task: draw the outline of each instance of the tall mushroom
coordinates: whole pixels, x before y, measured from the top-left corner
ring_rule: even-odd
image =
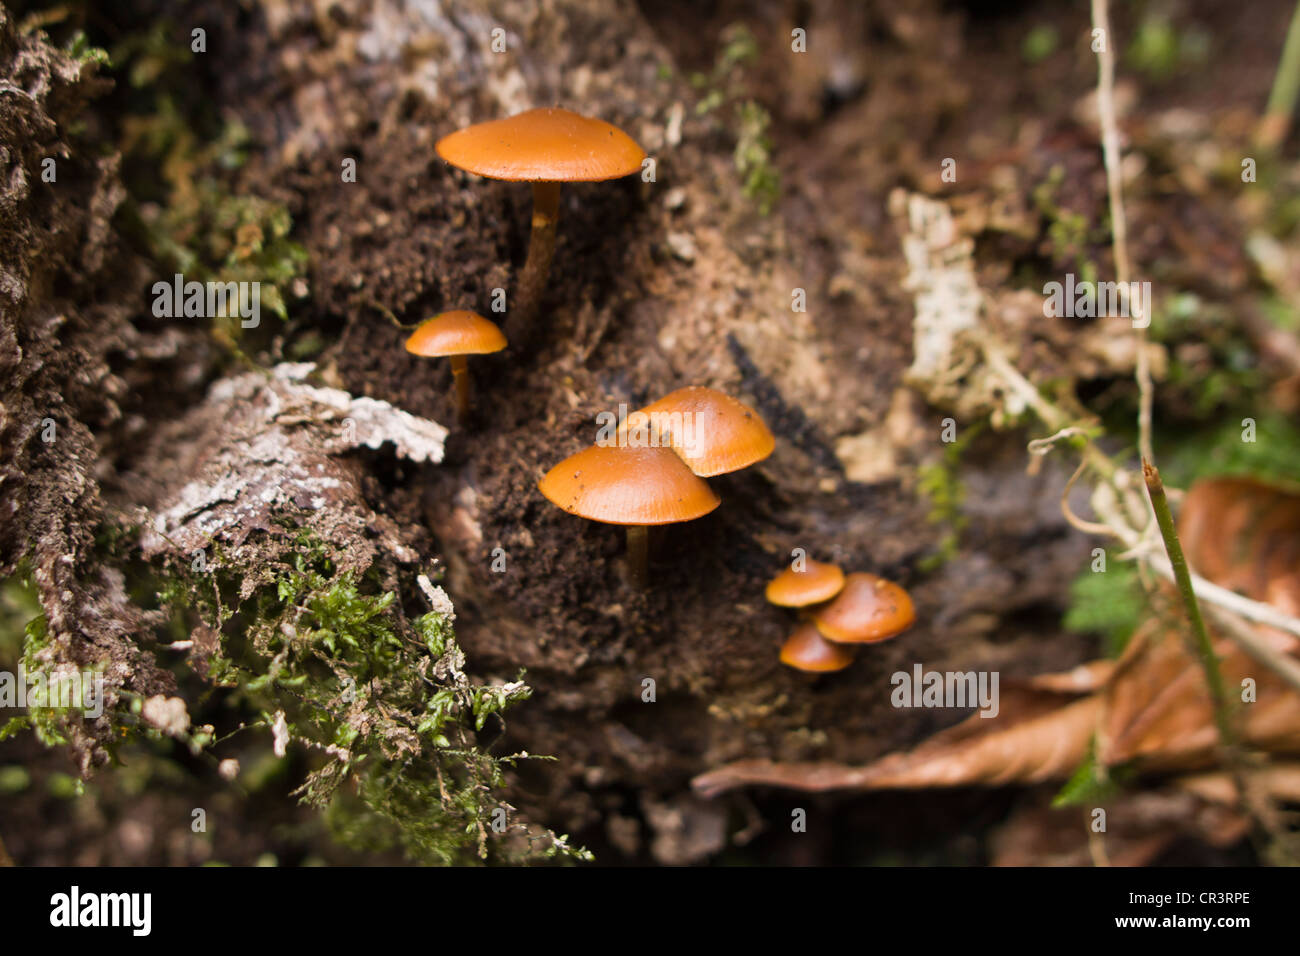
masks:
[[[567,458],[549,470],[538,485],[543,495],[563,510],[594,521],[626,526],[629,575],[639,588],[647,584],[648,526],[693,520],[713,511],[721,502],[708,484],[693,474],[674,453],[664,448],[635,448],[593,445]]]
[[[645,159],[645,151],[623,131],[608,123],[559,108],[537,108],[510,117],[477,124],[444,137],[435,146],[438,155],[452,166],[487,178],[532,183],[534,201],[529,251],[518,285],[519,308],[510,328],[517,328],[516,322],[531,322],[546,284],[555,245],[561,187],[564,182],[592,182],[620,178],[637,172]]]
[[[667,442],[697,476],[710,477],[742,469],[768,457],[776,447],[774,437],[758,413],[741,402],[715,389],[703,386],[689,386],[674,391],[629,416],[619,431],[625,437],[630,429],[647,429],[653,444]]]
[[[915,619],[915,610],[909,594],[899,585],[869,573],[856,572],[848,575],[842,591],[830,604],[818,610],[813,616],[813,621],[821,634],[833,641],[843,643],[874,643],[893,637],[910,627]]]
[[[456,387],[458,417],[463,420],[468,414],[471,403],[471,385],[468,374],[467,355],[492,353],[504,349],[508,344],[505,336],[496,324],[475,312],[466,310],[457,310],[443,313],[421,323],[406,341],[406,349],[413,354],[428,357],[449,357]]]

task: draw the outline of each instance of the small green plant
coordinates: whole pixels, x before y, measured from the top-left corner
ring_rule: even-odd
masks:
[[[705,116],[730,103],[734,104],[734,128],[736,144],[733,154],[735,167],[741,178],[743,194],[756,204],[762,216],[770,213],[780,195],[780,176],[772,160],[772,143],[769,133],[771,117],[768,111],[750,95],[745,68],[758,58],[758,46],[755,37],[744,24],[736,23],[722,31],[722,46],[711,70],[707,73],[693,73],[690,82],[702,95],[695,107],[697,115]]]
[[[83,31],[77,30],[66,46],[67,53],[72,57],[80,62],[92,62],[107,70],[112,67],[112,59],[107,51],[91,44]]]
[[[1102,636],[1107,656],[1117,657],[1123,650],[1149,607],[1134,565],[1108,552],[1090,560],[1089,566],[1072,582],[1070,589],[1070,604],[1063,621],[1066,630],[1077,633],[1094,633]],[[1105,570],[1092,570],[1095,565]]]
[[[770,115],[762,106],[753,101],[746,101],[738,106],[738,133],[734,156],[735,166],[742,179],[744,196],[755,202],[762,215],[768,215],[780,197],[780,175],[773,164],[771,154],[772,143],[768,134]]]
[[[1046,220],[1049,243],[1055,257],[1059,260],[1073,263],[1077,282],[1095,282],[1097,278],[1097,268],[1090,255],[1091,231],[1087,217],[1062,205],[1059,194],[1065,180],[1065,168],[1059,164],[1051,168],[1046,179],[1033,188],[1032,197],[1038,212]]]
[[[1166,80],[1182,67],[1200,65],[1209,57],[1210,39],[1203,31],[1195,30],[1180,31],[1164,16],[1148,16],[1140,23],[1126,52],[1127,63],[1154,80]]]
[[[1053,799],[1052,806],[1058,808],[1073,806],[1095,806],[1113,798],[1133,776],[1131,769],[1125,766],[1107,767],[1098,760],[1095,737],[1084,759]]]

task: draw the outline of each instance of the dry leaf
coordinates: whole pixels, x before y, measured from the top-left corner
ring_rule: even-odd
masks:
[[[1194,769],[1212,764],[1219,738],[1201,664],[1188,651],[1183,637],[1151,621],[1133,636],[1105,691],[1105,716],[1098,741],[1099,760],[1110,765],[1140,759],[1144,769]],[[1237,730],[1244,742],[1271,752],[1300,752],[1300,697],[1270,671],[1256,663],[1228,640],[1216,642],[1219,667],[1228,693]],[[1245,678],[1255,680],[1256,702],[1237,705]]]
[[[987,719],[976,713],[952,727],[940,732],[909,752],[891,754],[867,766],[855,767],[831,763],[780,763],[762,760],[737,762],[697,777],[692,783],[699,792],[712,796],[735,787],[754,784],[786,787],[807,791],[846,789],[895,789],[1038,782],[1067,775],[1084,760],[1101,713],[1101,698],[1095,695],[1082,698],[1070,693],[1011,685],[1002,688],[999,716]]]
[[[1292,616],[1300,615],[1300,492],[1242,476],[1200,480],[1187,492],[1179,513],[1179,536],[1190,567],[1198,573],[1217,584],[1267,603]]]

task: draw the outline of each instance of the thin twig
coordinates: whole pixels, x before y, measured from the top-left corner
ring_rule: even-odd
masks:
[[[1064,414],[1044,398],[1038,388],[1025,378],[990,339],[985,339],[982,350],[986,365],[1001,377],[1008,387],[1050,427],[1057,430],[1068,427],[1070,423]]]
[[[402,331],[410,331],[418,327],[419,323],[407,325],[400,322],[396,317],[392,311],[374,299],[367,299],[362,304],[368,307],[384,316],[388,321]]]
[[[1210,693],[1212,710],[1225,762],[1238,794],[1239,804],[1250,820],[1257,844],[1263,849],[1275,845],[1281,846],[1279,825],[1275,808],[1270,800],[1249,785],[1250,766],[1245,752],[1241,749],[1233,723],[1233,715],[1216,654],[1202,616],[1159,472],[1148,460],[1143,460],[1143,473],[1150,500],[1192,631],[1192,650],[1200,661],[1205,682]]]
[[[1229,706],[1217,657],[1203,619],[1158,469],[1147,460],[1143,460],[1144,478],[1157,523],[1172,567],[1174,576],[1192,631],[1193,649],[1200,661],[1211,696],[1215,719],[1222,744],[1228,748],[1235,746],[1235,734],[1229,714]]]
[[[1123,199],[1120,138],[1114,105],[1114,44],[1108,18],[1108,0],[1092,0],[1093,29],[1102,31],[1102,42],[1098,51],[1098,109],[1111,220],[1116,280],[1120,296],[1131,316],[1130,290],[1131,270],[1129,257],[1127,227]],[[1145,325],[1134,327],[1137,334],[1136,378],[1139,391],[1139,452],[1144,459],[1153,460],[1152,431],[1153,390],[1146,328],[1150,323],[1151,316],[1145,315]]]
[[[1143,502],[1134,492],[1128,471],[1118,467],[1090,441],[1084,449],[1081,464],[1067,484],[1062,496],[1062,513],[1071,525],[1087,533],[1118,537],[1128,549],[1122,557],[1137,559],[1171,582],[1176,579],[1164,551],[1143,532],[1132,527],[1139,522],[1147,532],[1153,531],[1149,517],[1142,521]],[[1237,594],[1194,573],[1190,574],[1197,598],[1247,620],[1300,637],[1300,619],[1287,615],[1273,606]],[[1068,416],[1052,404],[995,348],[986,345],[984,351],[986,362],[1035,412],[1048,427],[1056,428],[1059,434],[1073,427],[1064,424]],[[1105,481],[1099,488],[1113,490],[1113,507],[1108,507],[1094,495],[1093,506],[1102,522],[1090,522],[1075,515],[1068,505],[1068,496],[1085,466],[1093,468]],[[1288,656],[1277,653],[1258,640],[1250,642],[1241,638],[1241,629],[1226,628],[1229,637],[1251,656],[1271,667],[1300,691],[1300,667]]]
[[[1248,655],[1270,669],[1295,690],[1300,692],[1300,662],[1270,646],[1245,621],[1263,625],[1300,637],[1300,620],[1287,615],[1271,605],[1248,598],[1201,577],[1189,568],[1188,575],[1197,599],[1205,604],[1228,638]],[[1174,570],[1163,548],[1155,542],[1143,538],[1129,527],[1123,517],[1094,498],[1094,507],[1103,521],[1107,533],[1115,535],[1128,544],[1130,548],[1119,557],[1136,560],[1170,582],[1176,582]]]
[[[1042,456],[1048,455],[1058,442],[1074,437],[1090,438],[1091,432],[1088,428],[1081,426],[1070,426],[1061,429],[1052,435],[1044,438],[1031,440],[1026,447],[1031,454]]]
[[[1252,621],[1295,635],[1300,637],[1300,621],[1281,612],[1271,605],[1251,599],[1224,588],[1192,572],[1191,577],[1198,598]],[[1151,567],[1169,580],[1174,580],[1172,570],[1159,556],[1146,555],[1146,560]]]
[[[1300,693],[1300,663],[1290,656],[1277,650],[1261,639],[1258,634],[1237,615],[1209,603],[1206,609],[1208,613],[1235,644],[1256,661],[1271,670],[1296,692]]]
[[[1088,463],[1086,459],[1082,459],[1077,468],[1064,487],[1060,501],[1060,509],[1067,522],[1073,527],[1087,534],[1120,536],[1111,525],[1087,521],[1075,515],[1069,503],[1069,497],[1077,480],[1087,467]]]

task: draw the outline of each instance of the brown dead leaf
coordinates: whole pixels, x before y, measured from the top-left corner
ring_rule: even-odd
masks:
[[[1274,606],[1293,617],[1300,613],[1300,492],[1242,476],[1199,480],[1187,491],[1179,514],[1179,536],[1191,568],[1208,580]]]
[[[1109,766],[1139,759],[1145,769],[1193,769],[1213,763],[1218,734],[1201,665],[1188,651],[1182,637],[1152,620],[1133,636],[1105,691],[1105,716],[1098,741],[1099,758]],[[1231,699],[1236,700],[1246,678],[1255,681],[1256,701],[1233,707],[1238,732],[1245,743],[1270,752],[1300,752],[1300,697],[1272,672],[1260,666],[1230,641],[1222,640],[1215,643],[1221,673]]]
[[[1101,714],[1101,698],[1096,695],[1086,697],[1055,690],[1013,685],[1002,687],[999,716],[985,719],[977,713],[930,738],[912,751],[890,754],[871,764],[855,767],[832,763],[782,763],[761,760],[737,762],[695,778],[693,786],[708,797],[745,785],[768,785],[815,792],[840,789],[896,789],[1029,783],[1066,776],[1084,759]]]

